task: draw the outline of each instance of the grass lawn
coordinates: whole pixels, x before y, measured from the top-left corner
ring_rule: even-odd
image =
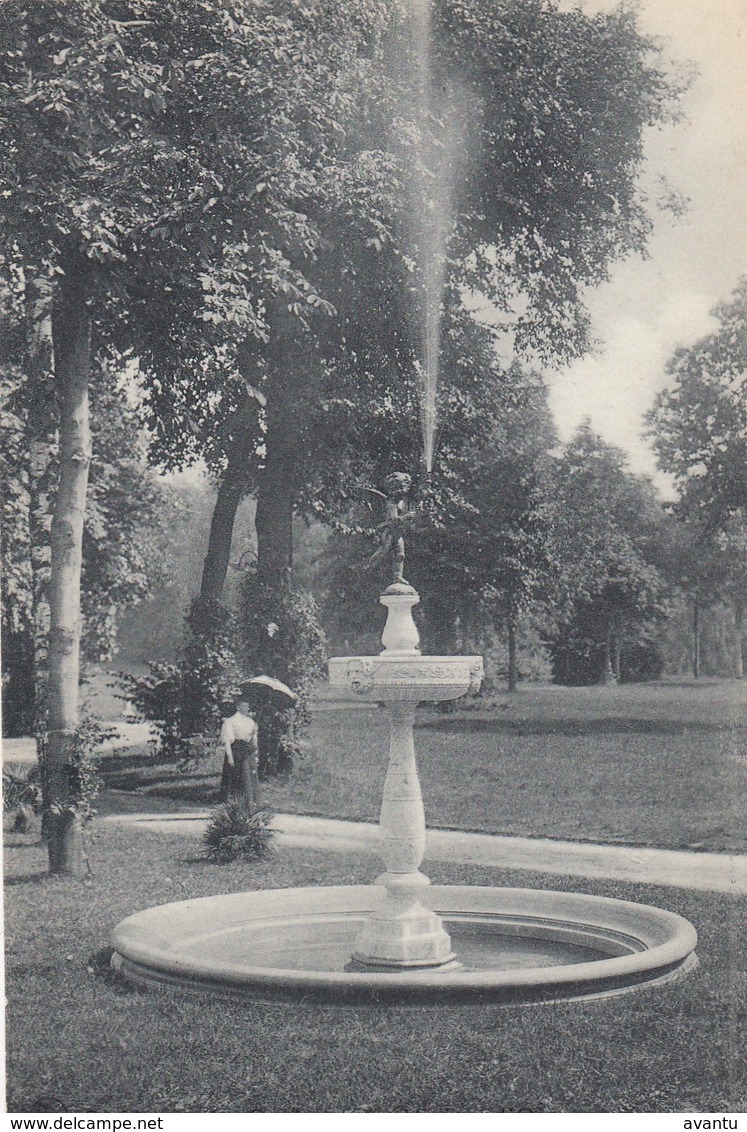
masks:
[[[747,681],[700,681],[586,688],[524,687],[514,696],[498,696],[492,705],[443,714],[423,709],[417,714],[416,743],[428,825],[435,828],[456,828],[519,835],[662,847],[747,852],[747,828],[744,817],[747,788]],[[266,783],[265,802],[274,810],[346,818],[377,820],[386,762],[387,721],[380,708],[356,708],[317,711],[311,732],[309,750],[288,781]],[[217,792],[219,764],[203,765],[188,775],[136,753],[106,762],[109,787],[140,793],[134,798],[115,796],[103,800],[101,809],[175,808],[213,803]]]
[[[8,835],[6,896],[8,1027],[8,1105],[10,1112],[206,1112],[215,1111],[262,1112],[522,1112],[739,1112],[747,1100],[744,1053],[737,1044],[745,1032],[745,900],[684,891],[503,872],[471,867],[437,866],[431,870],[433,881],[566,888],[659,904],[688,917],[699,930],[701,970],[675,984],[611,999],[544,1006],[342,1007],[268,1003],[240,1004],[128,990],[107,974],[109,932],[122,917],[156,903],[248,888],[368,881],[377,868],[373,858],[284,850],[257,864],[212,865],[197,859],[198,845],[164,835],[103,826],[90,849],[93,874],[84,884],[45,877],[45,851],[29,837]]]

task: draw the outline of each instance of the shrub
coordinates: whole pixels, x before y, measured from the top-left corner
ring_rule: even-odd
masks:
[[[184,654],[177,664],[166,662],[151,663],[146,677],[120,672],[118,682],[140,716],[153,724],[158,734],[160,751],[164,758],[190,764],[203,752],[211,750],[209,743],[195,741],[195,737],[215,735],[220,721],[219,705],[240,682],[232,641],[235,631],[234,621],[228,609],[217,600],[206,601],[198,597],[193,603],[188,619],[189,634]]]
[[[293,706],[266,698],[258,712],[259,777],[263,778],[289,771],[302,749],[302,737],[310,722],[309,701],[314,681],[323,671],[326,640],[320,624],[317,605],[311,595],[287,582],[276,587],[259,583],[255,571],[249,571],[242,586],[240,620],[242,637],[241,658],[246,671],[276,677],[288,685],[298,698]]]
[[[44,814],[66,810],[77,813],[84,826],[89,825],[96,813],[93,803],[104,784],[98,769],[97,752],[104,742],[118,736],[116,730],[103,728],[98,722],[82,712],[80,724],[76,732],[74,748],[64,766],[67,783],[67,802],[63,805],[57,802],[49,803],[49,788],[46,734],[38,743],[41,789],[44,800]],[[46,837],[46,826],[43,818],[42,837]]]
[[[250,811],[241,801],[231,800],[214,809],[203,837],[205,857],[222,864],[239,859],[257,860],[267,852],[273,834],[269,826],[273,815],[269,811],[261,810]]]
[[[165,759],[176,759],[182,755],[182,673],[179,666],[169,662],[157,662],[149,664],[149,673],[145,675],[135,675],[128,673],[117,673],[117,681],[127,699],[131,701],[139,717],[153,724],[158,735],[160,752]]]
[[[41,812],[42,806],[41,780],[37,766],[24,766],[20,764],[7,764],[2,770],[2,793],[4,814],[12,819],[12,828],[14,832],[27,832],[33,816]]]

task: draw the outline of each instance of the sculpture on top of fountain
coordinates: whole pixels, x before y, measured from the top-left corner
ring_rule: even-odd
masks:
[[[370,569],[392,554],[394,571],[392,584],[384,591],[388,594],[405,593],[415,593],[414,589],[404,577],[405,546],[404,541],[405,530],[412,525],[412,513],[409,502],[413,486],[412,476],[405,472],[391,472],[384,481],[385,492],[366,487],[366,491],[384,500],[386,505],[386,520],[375,528],[381,544],[367,562],[366,569]]]
[[[385,589],[380,598],[381,603],[387,608],[387,619],[382,636],[383,653],[413,655],[420,655],[419,634],[412,615],[412,608],[420,602],[419,594],[404,577],[404,565],[405,557],[404,534],[407,527],[411,527],[413,514],[408,507],[408,498],[412,489],[412,477],[403,472],[392,472],[384,481],[385,493],[369,487],[365,490],[385,500],[387,520],[377,526],[376,531],[380,539],[380,545],[368,561],[366,568],[370,569],[392,554],[394,571],[393,582]]]

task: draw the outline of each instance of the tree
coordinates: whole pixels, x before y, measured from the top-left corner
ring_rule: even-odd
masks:
[[[176,396],[159,360],[159,386],[149,397],[163,437],[205,437],[224,437],[213,449],[220,487],[204,574],[206,600],[220,593],[237,501],[246,490],[257,492],[258,573],[264,590],[282,590],[293,562],[293,514],[338,514],[348,503],[350,479],[367,480],[381,443],[417,466],[418,364],[427,364],[420,327],[431,324],[441,298],[428,283],[435,262],[420,254],[413,234],[414,186],[442,176],[426,155],[449,150],[444,176],[453,180],[452,209],[442,224],[451,231],[443,270],[447,306],[458,323],[464,287],[478,288],[505,310],[519,346],[558,358],[584,351],[586,322],[581,287],[603,278],[611,259],[643,246],[649,225],[636,184],[641,128],[662,118],[677,90],[655,67],[653,46],[639,35],[629,13],[594,18],[558,12],[549,4],[508,4],[491,20],[473,4],[448,3],[436,7],[433,23],[431,91],[425,104],[415,82],[419,48],[395,5],[327,5],[323,20],[310,21],[300,5],[280,5],[284,22],[254,29],[256,63],[273,81],[255,92],[255,104],[283,127],[270,135],[238,108],[231,91],[221,96],[221,145],[246,168],[262,167],[261,180],[237,179],[205,138],[206,102],[192,96],[170,123],[176,136],[198,137],[204,167],[212,169],[222,188],[202,222],[223,245],[223,260],[199,275],[205,289],[204,316],[231,344],[227,367],[194,367],[203,378]],[[182,340],[158,311],[154,342]],[[452,142],[459,131],[468,138],[469,162]],[[197,305],[188,285],[177,293],[191,313]],[[215,406],[217,378],[218,411],[205,418],[206,385]],[[538,64],[549,85],[539,91],[534,76]],[[182,75],[183,94],[196,79]],[[457,181],[460,165],[470,172]]]
[[[735,673],[744,675],[744,610],[746,586],[744,556],[747,515],[747,278],[742,279],[729,300],[718,305],[714,312],[720,327],[688,348],[677,348],[666,369],[671,383],[660,394],[647,419],[660,467],[673,476],[680,495],[674,511],[685,524],[684,540],[692,546],[692,553],[683,560],[692,563],[684,581],[693,598],[694,675],[700,671],[699,610],[718,594],[727,595],[732,602],[737,633]]]
[[[413,536],[410,554],[413,571],[428,580],[424,600],[424,612],[434,651],[451,652],[456,646],[457,625],[463,648],[471,640],[479,648],[484,631],[499,628],[508,636],[508,690],[515,690],[518,677],[517,658],[517,633],[522,616],[540,597],[549,575],[548,453],[556,442],[542,379],[514,364],[506,373],[497,373],[479,407],[480,424],[470,418],[469,429],[456,445],[445,425],[443,457],[458,488],[451,505],[439,506],[444,521],[425,526]]]
[[[172,502],[168,490],[147,467],[145,445],[138,422],[115,378],[97,370],[92,381],[93,429],[96,457],[91,470],[82,537],[81,600],[83,619],[80,651],[85,662],[99,662],[113,656],[119,623],[126,610],[142,601],[161,578],[161,550]],[[7,734],[36,734],[42,746],[47,721],[39,713],[39,694],[35,687],[34,670],[38,678],[39,658],[35,654],[34,530],[32,511],[33,450],[28,438],[34,431],[33,406],[28,404],[25,375],[5,372],[0,423],[4,454],[0,476],[6,503],[2,524],[5,564],[4,607],[6,648],[3,655],[4,680],[10,693],[3,721]],[[56,474],[57,455],[52,451],[48,473],[53,480]]]
[[[581,425],[559,459],[554,478],[553,542],[557,572],[554,607],[557,628],[551,639],[555,676],[561,683],[587,683],[657,674],[656,627],[666,613],[667,586],[664,571],[666,562],[661,543],[666,520],[650,482],[627,471],[624,454],[600,439],[586,421]]]
[[[264,584],[280,587],[292,563],[292,513],[319,501],[308,456],[319,451],[325,411],[350,381],[369,399],[404,384],[416,399],[420,336],[401,309],[404,294],[420,309],[424,293],[408,236],[409,171],[441,131],[440,113],[407,113],[396,91],[410,91],[415,56],[406,50],[402,68],[390,65],[405,32],[399,9],[386,3],[326,3],[321,18],[293,0],[272,4],[130,0],[45,0],[32,4],[10,1],[0,15],[2,123],[0,183],[7,201],[5,238],[31,286],[48,285],[60,423],[60,477],[52,536],[49,760],[64,812],[64,768],[77,716],[78,593],[81,527],[88,463],[87,389],[92,340],[138,350],[158,439],[182,430],[182,454],[199,447],[183,439],[213,413],[217,372],[222,392],[259,387],[267,403],[257,417],[264,439],[251,452],[257,472],[258,572]],[[453,101],[465,105],[473,172],[456,194],[447,280],[453,296],[472,284],[508,308],[513,298],[525,311],[514,323],[518,342],[555,354],[579,352],[586,342],[581,287],[602,278],[611,259],[643,245],[648,225],[636,187],[642,128],[659,120],[675,92],[628,14],[593,17],[559,12],[546,3],[510,4],[487,20],[475,1],[439,6],[434,17],[434,76]],[[235,364],[239,345],[249,343],[250,373]],[[340,494],[340,478],[325,470],[319,480]],[[381,314],[361,326],[361,304]],[[536,73],[547,76],[538,95]]]
[[[450,411],[444,415],[439,460],[428,482],[415,488],[406,535],[406,575],[423,596],[415,616],[419,617],[425,648],[438,655],[482,646],[484,637],[498,627],[509,635],[509,682],[516,683],[516,636],[521,616],[538,600],[548,576],[549,529],[546,485],[548,454],[555,441],[542,379],[516,365],[501,373],[490,333],[472,322],[445,351],[442,396]],[[325,593],[326,616],[337,639],[362,637],[375,618],[378,593],[391,581],[392,555],[386,553],[373,570],[366,567],[372,552],[371,536],[382,519],[380,503],[364,504],[372,496],[364,489],[348,510],[344,524],[354,537],[332,538],[325,552],[321,583]],[[381,486],[391,468],[391,449],[382,445],[376,462],[371,462],[369,486]],[[407,460],[407,442],[403,442],[399,458]]]
[[[747,513],[747,278],[743,278],[728,301],[717,306],[713,314],[721,323],[715,332],[704,337],[689,348],[677,348],[667,367],[669,386],[662,391],[649,415],[650,432],[661,468],[673,476],[680,495],[679,512],[694,517],[709,530],[715,532],[725,528],[731,516]]]
[[[70,785],[77,739],[82,537],[90,454],[89,389],[94,332],[98,349],[132,330],[127,315],[167,294],[187,260],[198,267],[205,258],[194,255],[202,237],[199,224],[216,186],[193,153],[174,144],[165,115],[164,88],[178,90],[179,72],[193,56],[196,41],[207,54],[210,45],[228,44],[235,57],[245,58],[246,42],[224,5],[75,0],[71,4],[45,0],[31,4],[12,1],[0,7],[0,187],[4,200],[1,237],[7,276],[21,280],[24,307],[32,310],[34,291],[44,291],[49,307],[56,402],[59,412],[59,468],[51,528],[49,663],[49,736],[45,774],[51,871],[74,872],[81,870],[79,822]],[[220,83],[232,73],[219,59]],[[214,70],[207,81],[218,86]]]
[[[642,129],[667,115],[679,88],[657,68],[655,46],[639,34],[630,11],[588,17],[541,2],[506,4],[487,17],[476,2],[436,4],[432,28],[432,90],[445,92],[424,109],[411,76],[418,73],[418,47],[396,6],[328,4],[321,20],[310,21],[301,6],[282,4],[282,21],[256,34],[255,64],[272,77],[272,98],[259,88],[256,102],[283,130],[258,132],[254,116],[241,115],[231,90],[222,96],[222,144],[243,166],[262,167],[262,182],[217,175],[226,164],[215,151],[202,158],[223,185],[202,223],[225,245],[222,263],[203,274],[205,317],[238,340],[246,309],[262,312],[248,325],[236,371],[265,398],[256,445],[243,445],[245,482],[257,492],[258,570],[279,585],[292,563],[292,513],[325,504],[318,496],[343,491],[334,469],[348,470],[361,429],[350,419],[357,407],[392,396],[418,410],[417,362],[424,364],[420,329],[428,320],[423,260],[414,245],[412,184],[431,173],[423,156],[451,146],[455,130],[467,138],[468,161],[460,150],[452,156],[446,174],[454,179],[445,272],[446,305],[459,304],[464,286],[478,289],[505,311],[519,345],[556,360],[584,352],[588,336],[581,289],[604,278],[611,260],[643,247],[650,225],[637,184]],[[200,382],[176,399],[165,382],[150,401],[156,416],[185,435],[185,416],[202,420]],[[215,121],[193,96],[171,127],[193,139]],[[237,476],[227,473],[231,428],[218,464],[237,495]],[[227,242],[224,226],[241,218],[241,237]],[[229,396],[225,408],[240,414],[240,396]],[[304,60],[289,80],[287,58]],[[183,96],[196,80],[191,71],[183,78]],[[195,310],[194,296],[186,289],[187,307]]]
[[[692,674],[696,679],[705,671],[714,674],[724,674],[724,662],[714,655],[709,655],[715,643],[719,653],[723,643],[716,643],[713,631],[708,631],[705,623],[708,618],[722,630],[715,635],[723,640],[726,634],[724,619],[728,614],[726,607],[730,607],[733,621],[733,642],[730,647],[731,673],[741,679],[744,673],[744,606],[747,595],[747,534],[741,514],[733,515],[720,531],[715,532],[695,515],[684,513],[675,504],[669,530],[671,545],[667,555],[669,562],[667,575],[681,593],[687,606],[690,626],[690,650]]]

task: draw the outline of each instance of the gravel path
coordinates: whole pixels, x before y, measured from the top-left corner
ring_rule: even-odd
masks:
[[[432,830],[427,833],[425,860],[518,869],[553,874],[611,879],[734,894],[747,894],[747,855],[691,852],[537,839],[455,831]],[[295,815],[279,814],[273,821],[279,846],[300,847],[343,852],[378,852],[378,828],[375,824]],[[107,816],[100,821],[198,839],[206,827],[209,810],[170,815],[136,814]]]

